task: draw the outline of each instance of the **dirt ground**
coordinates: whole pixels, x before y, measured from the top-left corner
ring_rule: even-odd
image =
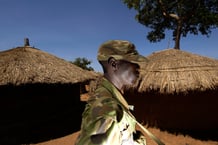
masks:
[[[212,141],[208,140],[206,141],[195,139],[189,136],[180,135],[176,135],[169,133],[165,131],[160,131],[159,129],[153,128],[148,128],[148,130],[161,140],[161,141],[165,143],[165,145],[218,145],[218,141]],[[34,144],[30,144],[33,145],[74,145],[76,137],[78,136],[79,132],[76,132],[69,135],[63,137],[48,141],[40,143]],[[147,145],[157,145],[155,142],[148,137],[147,138]]]

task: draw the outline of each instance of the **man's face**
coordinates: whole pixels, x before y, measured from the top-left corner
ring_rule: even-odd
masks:
[[[130,87],[134,85],[137,81],[137,80],[139,77],[139,65],[134,63],[129,62],[124,60],[119,60],[118,68],[117,72],[116,72],[120,79],[124,85]]]

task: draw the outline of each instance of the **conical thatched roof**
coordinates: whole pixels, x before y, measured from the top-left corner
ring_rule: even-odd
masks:
[[[198,90],[198,91],[218,89],[218,60],[198,55],[189,53],[184,51],[173,49],[166,49],[166,50],[155,52],[147,57],[149,61],[147,65],[142,66],[142,73],[143,79],[141,83],[139,88],[139,92],[156,91],[160,93],[186,93],[189,91],[194,91]]]
[[[28,46],[19,47],[4,51],[0,52],[0,85],[12,84],[16,85],[30,83],[74,83],[81,82],[95,78],[96,74],[92,72],[84,70],[77,66],[71,63],[50,54],[39,50],[39,49]]]

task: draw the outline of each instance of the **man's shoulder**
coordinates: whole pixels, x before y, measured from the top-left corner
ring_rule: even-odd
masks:
[[[95,92],[95,95],[98,96],[111,97],[112,97],[112,95],[110,91],[106,88],[102,86],[98,88],[97,88]]]
[[[118,116],[115,114],[122,112],[122,109],[119,103],[107,89],[103,87],[99,87],[101,88],[96,89],[95,94],[92,95],[89,100],[88,103],[90,107],[93,116],[97,118],[97,117],[102,116]]]
[[[109,101],[115,101],[112,95],[107,89],[103,87],[100,87],[96,89],[94,93],[90,96],[89,102],[96,102],[96,101],[100,103],[102,102],[102,103],[106,101],[106,102]]]
[[[91,94],[89,100],[88,99],[88,104],[93,107],[105,106],[109,106],[113,108],[118,108],[116,107],[120,105],[120,104],[114,95],[114,93],[104,85],[100,85],[102,86],[98,86],[94,92],[94,93]]]

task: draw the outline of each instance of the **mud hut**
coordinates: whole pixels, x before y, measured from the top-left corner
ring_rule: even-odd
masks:
[[[147,57],[149,61],[146,65],[142,66],[142,79],[137,94],[132,94],[128,97],[128,101],[136,105],[135,115],[143,122],[151,126],[155,126],[164,129],[176,131],[202,133],[203,131],[205,136],[215,132],[217,137],[218,133],[218,116],[217,112],[218,106],[218,60],[194,54],[180,50],[172,49],[168,49],[153,53]]]
[[[21,143],[23,144],[33,142],[31,143],[47,140],[65,135],[71,133],[80,129],[81,115],[84,108],[84,103],[80,101],[81,86],[93,79],[97,76],[94,72],[87,71],[80,68],[69,62],[50,54],[29,46],[28,43],[23,46],[0,52],[0,112],[1,116],[0,125],[0,144],[17,144]]]

